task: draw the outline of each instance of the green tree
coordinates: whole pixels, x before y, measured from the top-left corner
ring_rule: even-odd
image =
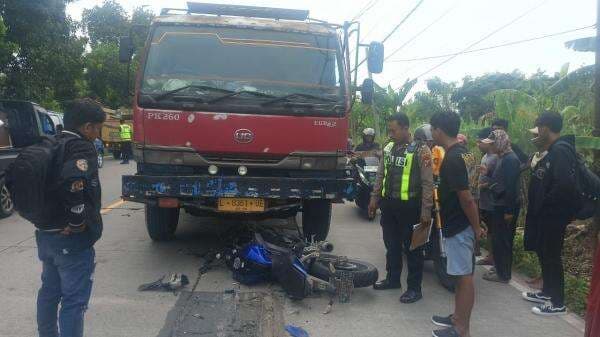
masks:
[[[118,43],[119,37],[127,34],[130,26],[129,19],[125,10],[120,4],[113,0],[105,0],[101,6],[95,6],[90,9],[84,9],[82,16],[82,22],[84,29],[89,37],[89,41],[93,48],[98,45],[104,43]]]
[[[81,79],[83,68],[82,56],[86,40],[76,36],[77,25],[66,16],[65,9],[69,0],[39,0],[33,1],[11,0],[4,0],[0,8],[3,21],[7,28],[5,41],[12,45],[18,45],[18,49],[12,53],[3,55],[9,59],[0,64],[0,72],[6,76],[2,93],[4,97],[18,98],[32,100],[42,103],[68,100],[78,96],[76,83]]]
[[[494,73],[484,75],[475,79],[469,76],[465,77],[462,84],[452,95],[452,100],[456,105],[460,114],[464,118],[468,118],[473,120],[477,120],[484,115],[493,111],[493,103],[485,99],[486,95],[496,90],[503,89],[519,89],[524,80],[524,75],[517,71],[509,74],[505,73]]]
[[[130,97],[127,89],[133,86],[134,75],[139,65],[139,55],[135,56],[131,65],[129,86],[127,80],[127,65],[118,63],[119,48],[118,43],[119,37],[131,34],[137,50],[141,50],[146,40],[150,24],[154,15],[140,6],[134,10],[130,18],[121,6],[112,0],[106,0],[103,4],[84,11],[83,20],[84,27],[90,38],[92,50],[84,56],[86,71],[85,75],[86,83],[86,88],[90,95],[94,97],[104,104],[114,109],[130,105]]]
[[[127,65],[119,63],[118,57],[119,53],[119,46],[115,43],[104,43],[97,46],[88,54],[85,57],[87,88],[90,94],[99,100],[104,104],[114,109],[129,105],[129,96],[127,90]]]
[[[6,40],[7,29],[1,16],[0,18],[0,65],[7,64],[12,60],[13,54],[18,51],[18,45],[14,43],[10,42]],[[0,92],[4,92],[5,88],[6,74],[4,73],[0,73]]]

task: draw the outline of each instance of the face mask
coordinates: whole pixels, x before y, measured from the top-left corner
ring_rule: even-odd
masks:
[[[530,140],[535,147],[539,150],[543,148],[544,143],[539,136]]]

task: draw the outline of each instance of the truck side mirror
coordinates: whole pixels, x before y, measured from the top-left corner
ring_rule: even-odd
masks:
[[[374,91],[374,83],[372,79],[368,78],[364,80],[360,89],[361,91],[361,101],[363,104],[367,104],[369,105],[373,103]]]
[[[130,62],[134,52],[134,47],[132,38],[129,36],[123,36],[125,37],[120,37],[119,42],[119,62],[122,63],[128,63]]]
[[[378,74],[383,71],[384,55],[384,47],[383,43],[377,42],[371,42],[368,49],[367,53],[367,57],[368,71],[371,73]]]

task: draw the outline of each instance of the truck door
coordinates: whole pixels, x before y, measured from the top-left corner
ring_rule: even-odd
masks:
[[[0,109],[3,109],[7,113],[8,125],[13,147],[25,147],[34,144],[42,134],[41,131],[39,119],[35,110],[33,104],[27,102],[11,101],[0,101]]]

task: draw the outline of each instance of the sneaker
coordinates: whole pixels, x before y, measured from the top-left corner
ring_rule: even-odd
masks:
[[[453,327],[452,316],[453,315],[446,316],[446,317],[434,315],[431,320],[433,324],[443,327]]]
[[[549,301],[550,301],[550,297],[545,295],[541,292],[522,292],[522,297],[526,300],[531,302],[544,304]]]
[[[537,306],[532,308],[532,312],[537,315],[546,316],[554,316],[563,315],[567,313],[566,307],[565,306],[557,307],[551,304],[542,304],[544,305]]]
[[[454,327],[449,327],[449,328],[438,330],[436,330],[432,331],[432,336],[435,337],[460,337],[460,336],[456,330],[455,331]]]

